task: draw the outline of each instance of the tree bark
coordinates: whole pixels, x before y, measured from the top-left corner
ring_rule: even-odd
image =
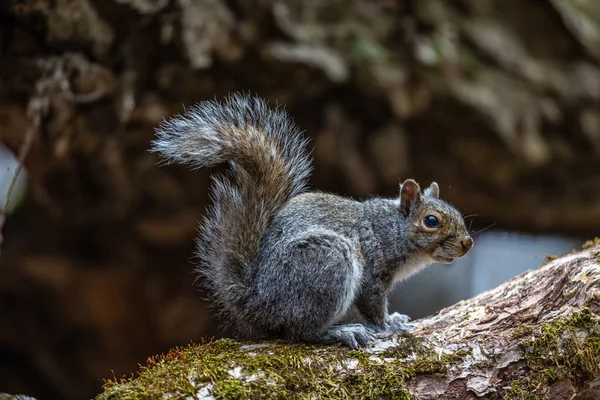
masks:
[[[119,382],[109,381],[99,399],[148,397],[154,398],[342,398],[491,399],[600,399],[600,245],[547,262],[537,269],[528,271],[491,290],[442,310],[435,315],[414,322],[414,333],[406,335],[381,334],[374,345],[361,351],[353,351],[334,346],[308,346],[268,342],[251,344],[224,340],[175,350],[165,356],[150,359],[137,378]]]

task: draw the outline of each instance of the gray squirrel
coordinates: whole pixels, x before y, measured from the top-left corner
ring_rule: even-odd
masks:
[[[221,317],[241,338],[275,338],[316,343],[341,343],[355,349],[369,344],[378,332],[400,332],[409,330],[407,315],[388,313],[387,296],[393,285],[434,262],[449,263],[465,255],[474,244],[459,211],[439,198],[439,186],[434,182],[423,191],[414,180],[408,179],[401,184],[399,197],[394,199],[373,198],[362,202],[330,194],[306,190],[312,166],[306,147],[307,141],[287,113],[280,108],[270,108],[261,98],[233,93],[222,102],[203,101],[159,125],[151,151],[160,153],[166,162],[188,163],[195,167],[207,167],[229,162],[229,173],[213,178],[211,190],[213,205],[208,211],[197,239],[199,262],[197,268]],[[339,324],[354,305],[364,319],[364,324]]]

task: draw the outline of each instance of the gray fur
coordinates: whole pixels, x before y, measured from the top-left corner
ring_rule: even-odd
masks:
[[[208,166],[227,161],[231,163],[231,175],[214,179],[211,191],[215,202],[202,226],[197,244],[200,263],[197,270],[204,278],[217,308],[240,336],[251,338],[275,337],[312,342],[328,343],[341,342],[353,348],[369,344],[375,332],[408,330],[407,316],[387,313],[387,295],[395,283],[409,276],[434,261],[449,262],[465,254],[472,244],[459,211],[438,198],[440,188],[434,183],[422,193],[417,183],[409,179],[402,185],[400,199],[373,199],[363,202],[322,193],[304,191],[310,170],[310,160],[305,149],[305,141],[295,126],[283,111],[269,108],[258,98],[232,95],[223,103],[203,102],[190,109],[185,116],[177,116],[159,126],[153,149],[170,161],[186,162],[196,166]],[[338,325],[353,305],[357,307],[366,323]],[[439,228],[432,229],[423,224],[423,217],[433,212],[443,220]]]

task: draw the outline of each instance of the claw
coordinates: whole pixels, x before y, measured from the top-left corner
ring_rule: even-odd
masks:
[[[375,339],[375,333],[372,329],[360,324],[347,324],[349,325],[344,325],[333,328],[332,331],[328,332],[328,336],[329,340],[334,340],[340,342],[353,349],[359,349],[368,345]]]
[[[356,339],[352,336],[349,336],[347,339],[346,343],[350,348],[355,350],[360,348],[359,344]]]

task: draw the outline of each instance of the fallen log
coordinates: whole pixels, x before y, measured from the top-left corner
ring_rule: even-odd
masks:
[[[243,342],[226,339],[174,349],[167,354],[150,358],[135,377],[105,381],[105,392],[97,396],[98,400],[138,398],[202,399],[225,398],[273,399],[314,398],[475,399],[600,399],[600,244],[597,239],[578,252],[545,261],[539,268],[522,273],[496,288],[442,310],[432,316],[413,322],[414,332],[410,334],[381,334],[374,345],[359,352],[336,346],[318,346],[277,342]]]

